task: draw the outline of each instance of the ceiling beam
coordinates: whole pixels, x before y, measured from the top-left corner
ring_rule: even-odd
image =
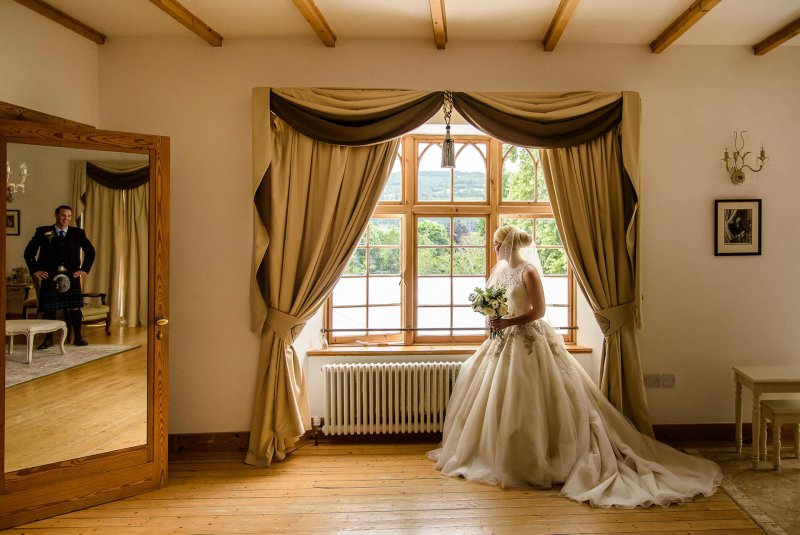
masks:
[[[448,38],[447,37],[447,29],[445,9],[445,0],[429,0],[429,2],[433,27],[434,38],[437,49],[445,49]]]
[[[770,35],[758,43],[753,46],[755,56],[756,55],[763,55],[798,35],[800,35],[800,17],[784,27]]]
[[[691,6],[665,29],[650,45],[652,53],[658,54],[662,52],[716,6],[722,0],[696,0]]]
[[[579,0],[561,0],[543,40],[544,51],[553,51],[561,37],[568,23],[578,4]]]
[[[14,0],[18,3],[86,38],[100,45],[105,43],[107,36],[41,0]]]
[[[155,5],[194,33],[213,47],[222,47],[223,37],[182,5],[176,0],[149,0]]]
[[[328,47],[335,47],[336,37],[333,31],[316,5],[313,0],[293,0],[296,7],[307,21],[323,43]]]

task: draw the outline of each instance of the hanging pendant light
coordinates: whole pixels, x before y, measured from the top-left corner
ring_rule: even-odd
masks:
[[[444,102],[443,109],[446,128],[446,132],[442,148],[441,168],[455,168],[455,152],[453,139],[451,138],[450,131],[450,123],[453,105],[452,91],[446,90],[444,96]]]

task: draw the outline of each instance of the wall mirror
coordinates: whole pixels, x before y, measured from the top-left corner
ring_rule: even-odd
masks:
[[[166,372],[168,317],[168,138],[17,121],[0,121],[0,159],[7,161],[7,187],[4,210],[6,229],[3,240],[4,280],[2,286],[2,322],[6,328],[2,412],[4,446],[0,528],[146,491],[166,484]],[[7,335],[20,329],[37,328],[44,316],[37,302],[39,288],[24,259],[24,251],[38,227],[55,225],[54,209],[61,204],[73,207],[72,225],[83,228],[97,253],[93,267],[80,285],[84,303],[81,333],[90,345],[74,346],[74,321],[58,312],[55,319],[68,325],[71,339],[60,349],[61,330],[53,332],[53,346],[38,350],[46,334],[36,334],[29,354],[26,334]]]

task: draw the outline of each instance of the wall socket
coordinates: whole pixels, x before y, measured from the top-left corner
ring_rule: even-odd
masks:
[[[644,374],[643,377],[644,387],[661,387],[661,374]]]
[[[643,374],[643,380],[644,386],[649,388],[666,387],[675,387],[676,382],[676,378],[675,374]]]

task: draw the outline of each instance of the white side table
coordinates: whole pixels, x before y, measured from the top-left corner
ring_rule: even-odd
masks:
[[[34,341],[35,334],[48,333],[61,330],[62,334],[59,342],[61,354],[66,354],[64,344],[67,334],[67,327],[65,322],[59,320],[23,319],[21,320],[6,320],[5,325],[5,334],[8,338],[8,343],[9,353],[13,353],[13,336],[21,334],[26,335],[27,349],[27,363],[30,364],[32,360]]]

